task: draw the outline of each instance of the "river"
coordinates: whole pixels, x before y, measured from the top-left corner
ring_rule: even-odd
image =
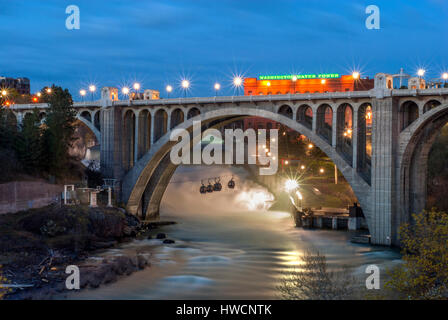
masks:
[[[122,278],[117,282],[94,289],[83,290],[67,297],[71,299],[275,299],[279,297],[276,289],[285,273],[300,264],[300,255],[307,249],[318,250],[326,255],[330,267],[336,269],[346,265],[360,282],[358,286],[363,286],[366,266],[376,263],[382,272],[399,261],[399,254],[394,250],[350,243],[350,233],[342,231],[320,230],[306,230],[295,228],[289,214],[285,212],[268,211],[269,201],[274,198],[268,191],[247,179],[245,171],[241,168],[215,167],[180,167],[176,172],[164,196],[161,207],[161,220],[172,220],[178,223],[155,230],[153,235],[159,232],[165,232],[168,238],[175,240],[175,244],[166,245],[155,239],[136,240],[99,254],[97,258],[136,252],[145,252],[151,255],[151,267]],[[223,191],[203,195],[198,192],[200,185],[199,178],[222,176]],[[227,188],[227,183],[233,174],[235,178],[236,188],[232,190]]]

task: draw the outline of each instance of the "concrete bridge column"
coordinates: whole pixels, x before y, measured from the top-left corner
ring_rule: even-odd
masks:
[[[369,227],[372,238],[371,237],[372,244],[383,245],[391,245],[393,240],[392,229],[393,214],[397,210],[395,203],[396,198],[395,185],[395,163],[398,133],[398,103],[392,98],[384,98],[382,99],[373,99],[372,108],[373,108],[372,139],[371,197],[370,210],[372,214]]]
[[[317,119],[318,117],[317,112],[317,108],[313,108],[312,110],[313,114],[312,121],[312,132],[316,134],[317,132]]]
[[[137,111],[135,113],[135,125],[134,129],[135,133],[134,140],[134,161],[133,165],[135,165],[137,163],[139,155],[139,138],[140,140],[139,133],[139,127],[140,117],[140,113],[141,112]]]
[[[172,110],[171,112],[167,112],[167,121],[166,132],[169,132],[171,129],[171,120]]]
[[[155,117],[155,113],[151,115],[151,121],[150,136],[149,138],[151,143],[150,144],[152,147],[154,143],[154,135],[155,119],[154,121]]]
[[[102,173],[105,178],[117,179],[117,181],[120,181],[124,173],[122,165],[122,111],[121,107],[115,106],[110,106],[104,108],[100,114],[100,121],[102,130],[100,155],[101,169]],[[115,191],[118,196],[120,192],[117,187]],[[118,182],[116,186],[120,186]]]
[[[337,142],[337,136],[338,132],[337,123],[337,108],[336,111],[333,109],[332,116],[332,143],[332,147],[335,148],[336,148]]]
[[[352,167],[356,170],[358,161],[357,163],[358,139],[358,108],[354,108],[353,111],[352,131]]]

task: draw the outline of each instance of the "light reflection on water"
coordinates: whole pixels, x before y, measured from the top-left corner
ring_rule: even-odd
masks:
[[[305,250],[314,248],[324,253],[331,268],[339,268],[344,265],[349,265],[355,274],[362,276],[367,265],[374,263],[382,267],[393,264],[399,256],[391,250],[352,244],[348,233],[322,230],[306,230],[294,228],[289,214],[284,212],[271,212],[266,210],[272,195],[261,187],[245,179],[246,175],[242,169],[219,167],[195,168],[189,167],[178,170],[172,179],[197,177],[199,181],[201,177],[235,174],[236,190],[227,189],[225,181],[223,191],[204,195],[198,193],[200,183],[171,184],[165,194],[161,208],[161,219],[178,221],[178,224],[164,227],[153,232],[166,232],[169,238],[176,240],[175,245],[163,245],[160,240],[137,240],[123,246],[119,249],[110,250],[102,255],[133,253],[134,251],[151,253],[151,267],[123,278],[117,282],[94,290],[86,290],[71,296],[69,298],[95,299],[278,299],[276,288],[284,272],[301,266],[300,256]]]

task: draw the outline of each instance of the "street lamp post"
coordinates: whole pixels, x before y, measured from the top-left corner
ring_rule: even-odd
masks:
[[[133,87],[135,91],[136,97],[137,99],[138,97],[139,91],[141,87],[140,83],[137,83],[137,82],[133,84]]]
[[[444,87],[446,87],[447,82],[448,78],[448,72],[444,72],[442,75],[442,79],[443,79],[445,83]]]
[[[424,75],[426,71],[424,69],[419,69],[417,72],[417,76],[418,74],[419,78],[423,78]]]
[[[89,88],[90,93],[91,91],[91,96],[93,102],[94,99],[94,93],[96,90],[96,86],[94,85],[90,85]]]
[[[126,96],[130,95],[129,94],[130,90],[128,87],[123,87],[122,90],[122,94]]]
[[[184,99],[186,96],[187,91],[190,86],[190,82],[186,79],[184,79],[183,81],[182,79],[181,85],[184,91]]]
[[[296,92],[296,85],[297,77],[295,74],[292,78],[293,86],[293,94],[297,93]]]
[[[86,94],[86,90],[82,89],[81,88],[80,92],[79,92],[82,98],[82,101],[84,101],[84,98]]]
[[[167,85],[166,88],[168,99],[170,96],[171,91],[172,93],[173,87],[171,85]]]
[[[233,81],[234,86],[237,88],[238,96],[240,92],[240,88],[243,82],[242,78],[239,76],[238,76],[234,78]]]
[[[215,91],[215,96],[219,95],[218,94],[218,90],[219,91],[221,87],[219,83],[215,83],[214,87]]]

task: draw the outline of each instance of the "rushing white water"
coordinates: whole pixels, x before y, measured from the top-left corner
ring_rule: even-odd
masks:
[[[315,249],[325,254],[331,267],[336,268],[346,265],[364,281],[366,265],[377,264],[383,272],[385,267],[396,262],[399,256],[395,251],[350,243],[350,233],[341,231],[307,230],[295,228],[289,213],[266,211],[273,196],[265,189],[248,180],[244,170],[224,167],[181,167],[175,174],[164,196],[161,208],[161,220],[175,220],[178,224],[164,227],[153,232],[165,232],[169,238],[176,240],[175,244],[165,245],[159,240],[136,240],[117,249],[110,250],[102,255],[120,254],[137,251],[151,253],[151,267],[122,278],[118,282],[95,289],[83,291],[68,297],[86,299],[267,299],[278,298],[276,287],[284,273],[300,263],[299,256],[307,249]],[[214,176],[222,176],[223,191],[204,195],[199,193],[200,182],[191,181]],[[235,174],[236,187],[233,191],[227,188],[227,181]]]

